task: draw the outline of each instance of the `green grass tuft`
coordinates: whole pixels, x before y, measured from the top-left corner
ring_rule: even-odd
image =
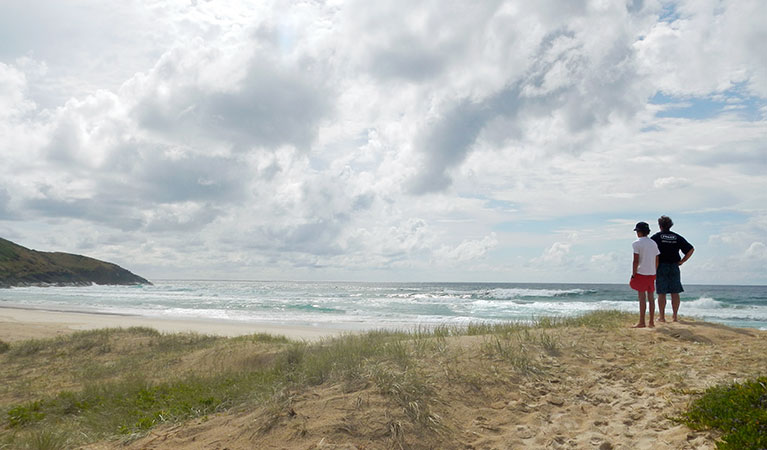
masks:
[[[6,352],[10,349],[10,344],[7,343],[1,340],[0,341],[0,354],[2,354]]]
[[[680,420],[691,428],[696,430],[715,429],[722,432],[722,441],[717,444],[717,448],[724,450],[759,450],[767,448],[767,377],[761,377],[741,384],[736,383],[730,385],[711,387],[699,398],[693,401],[689,408]]]
[[[43,403],[40,401],[35,401],[24,404],[18,405],[10,409],[7,414],[9,427],[18,427],[40,421],[45,417],[45,413],[42,410]]]

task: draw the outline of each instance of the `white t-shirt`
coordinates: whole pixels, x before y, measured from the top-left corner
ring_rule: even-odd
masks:
[[[632,243],[633,251],[634,253],[639,255],[639,263],[637,271],[638,274],[647,275],[656,275],[656,270],[655,257],[660,254],[657,244],[653,240],[646,236],[645,236],[638,239]]]

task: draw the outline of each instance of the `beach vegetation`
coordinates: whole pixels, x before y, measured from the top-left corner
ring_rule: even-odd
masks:
[[[15,446],[7,448],[17,450],[67,450],[76,446],[72,434],[56,430],[41,429],[18,435],[13,444]],[[6,448],[1,443],[0,449]]]
[[[572,316],[548,317],[541,317],[534,320],[534,323],[537,328],[553,328],[576,327],[586,327],[598,330],[606,330],[615,329],[621,327],[626,321],[631,319],[632,315],[628,313],[614,310],[598,310],[585,314]]]
[[[7,414],[8,418],[8,422],[11,427],[15,427],[24,425],[42,420],[46,416],[41,410],[41,401],[34,401],[28,403],[15,406],[9,409]]]
[[[10,344],[7,343],[1,340],[0,341],[0,354],[2,354],[6,352],[10,349]]]
[[[721,432],[721,441],[717,443],[717,448],[724,450],[759,450],[767,448],[767,377],[759,377],[742,383],[736,383],[711,387],[698,398],[693,401],[680,420],[693,429],[699,430],[712,429]]]
[[[455,442],[457,428],[452,415],[451,395],[465,396],[465,402],[482,402],[480,394],[494,397],[513,390],[526,380],[535,383],[556,378],[557,359],[577,354],[577,337],[620,327],[631,321],[631,315],[599,311],[577,318],[537,319],[528,323],[475,324],[404,330],[378,330],[311,342],[290,340],[282,336],[263,334],[226,338],[187,333],[168,334],[141,327],[84,331],[49,339],[12,342],[0,359],[0,448],[70,448],[99,441],[130,442],[162,425],[210,417],[228,411],[250,411],[256,418],[255,433],[261,436],[282,430],[290,423],[297,436],[307,433],[305,423],[298,420],[297,399],[307,397],[307,392],[331,391],[357,400],[340,430],[352,436],[368,433],[370,440],[385,438],[392,448],[406,448],[424,439],[433,443]],[[377,424],[377,431],[366,430],[354,417],[365,403],[385,404],[386,414]]]

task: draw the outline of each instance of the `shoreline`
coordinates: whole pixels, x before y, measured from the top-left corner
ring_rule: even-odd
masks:
[[[187,332],[228,337],[233,337],[259,333],[265,333],[297,340],[315,341],[352,332],[353,330],[306,325],[257,323],[253,322],[240,322],[212,319],[192,319],[160,318],[117,313],[77,311],[36,308],[28,308],[17,306],[0,306],[0,341],[11,342],[60,336],[78,331],[109,328],[149,327],[164,333],[180,333]]]

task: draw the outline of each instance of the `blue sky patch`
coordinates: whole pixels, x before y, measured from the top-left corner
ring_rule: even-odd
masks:
[[[668,22],[670,23],[680,19],[680,15],[676,7],[676,3],[672,2],[667,2],[669,3],[664,4],[658,18],[658,22]]]
[[[659,118],[682,118],[696,120],[703,120],[712,118],[725,113],[735,114],[744,120],[755,121],[764,120],[764,111],[767,101],[744,93],[742,84],[716,95],[701,97],[674,97],[658,91],[650,100],[650,104],[663,106],[655,116]]]

